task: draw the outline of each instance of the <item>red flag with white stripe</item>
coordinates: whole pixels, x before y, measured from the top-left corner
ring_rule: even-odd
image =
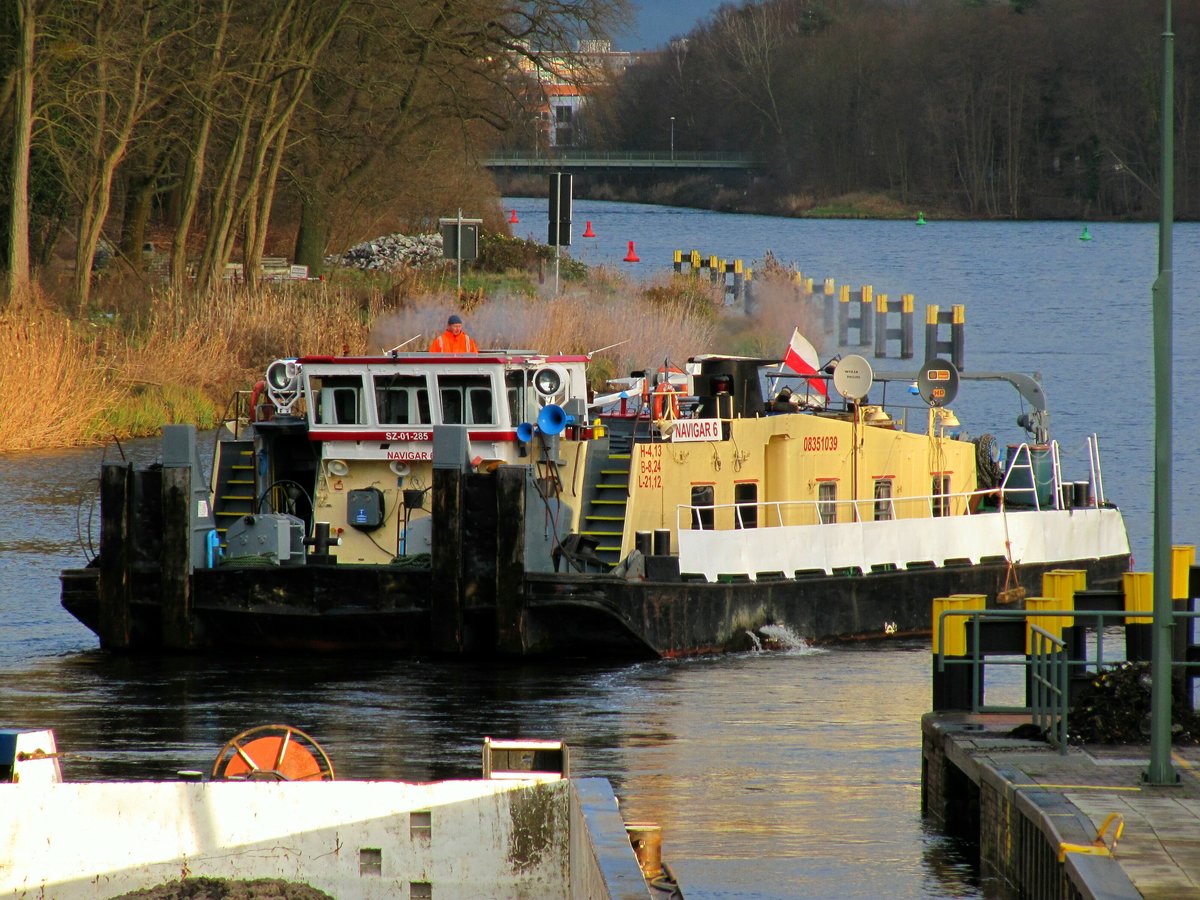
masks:
[[[819,365],[819,358],[817,352],[810,342],[795,328],[783,360],[783,365],[794,372],[807,378],[810,393],[819,396],[823,402],[828,402],[828,387],[825,379],[817,376]]]

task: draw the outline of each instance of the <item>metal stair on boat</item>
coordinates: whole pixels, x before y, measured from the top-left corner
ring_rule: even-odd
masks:
[[[608,422],[608,434],[602,439],[607,445],[597,447],[595,456],[589,461],[587,481],[588,485],[582,521],[582,534],[597,541],[595,556],[608,567],[616,566],[622,559],[622,542],[627,512],[633,444],[637,421],[619,419]]]
[[[214,494],[214,514],[221,547],[226,548],[225,536],[229,526],[238,518],[254,512],[255,500],[254,453],[252,440],[229,440],[219,442],[216,487]]]
[[[627,505],[631,457],[630,453],[610,453],[601,457],[601,466],[583,517],[583,534],[596,540],[596,557],[610,567],[614,566],[621,560],[621,546]]]

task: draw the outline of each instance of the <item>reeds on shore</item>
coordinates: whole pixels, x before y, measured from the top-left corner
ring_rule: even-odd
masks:
[[[619,274],[601,269],[555,298],[533,284],[526,290],[477,291],[461,298],[440,283],[411,273],[391,276],[385,281],[339,287],[327,282],[267,285],[256,291],[228,288],[204,298],[163,290],[140,306],[76,321],[43,306],[8,310],[0,315],[0,452],[83,445],[158,433],[163,423],[187,422],[214,427],[235,391],[250,387],[273,359],[302,355],[375,355],[402,344],[409,350],[423,350],[442,329],[449,313],[459,312],[481,348],[527,349],[542,353],[592,354],[588,377],[596,389],[613,377],[670,363],[681,366],[689,356],[704,352],[781,356],[793,326],[806,324],[792,293],[763,286],[754,319],[724,316],[723,301],[703,279],[668,275],[648,283],[630,283]]]

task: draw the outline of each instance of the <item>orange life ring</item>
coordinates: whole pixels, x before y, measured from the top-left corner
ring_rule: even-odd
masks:
[[[675,419],[679,418],[680,411],[677,393],[669,382],[664,381],[657,385],[654,392],[653,416],[656,421],[664,418],[664,409],[669,410],[670,418]]]
[[[258,380],[251,391],[248,418],[251,423],[257,421],[257,407],[260,397],[266,388],[266,384],[265,380]]]

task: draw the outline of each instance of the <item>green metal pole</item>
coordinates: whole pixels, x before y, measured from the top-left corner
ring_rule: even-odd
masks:
[[[1144,777],[1149,784],[1172,785],[1179,782],[1171,762],[1172,636],[1172,543],[1171,539],[1172,385],[1172,332],[1173,262],[1172,258],[1174,105],[1173,100],[1173,44],[1171,0],[1166,0],[1165,28],[1163,35],[1163,70],[1161,128],[1162,195],[1159,240],[1159,272],[1153,288],[1153,341],[1155,404],[1155,440],[1153,542],[1154,571],[1152,645],[1151,728],[1150,764]]]

